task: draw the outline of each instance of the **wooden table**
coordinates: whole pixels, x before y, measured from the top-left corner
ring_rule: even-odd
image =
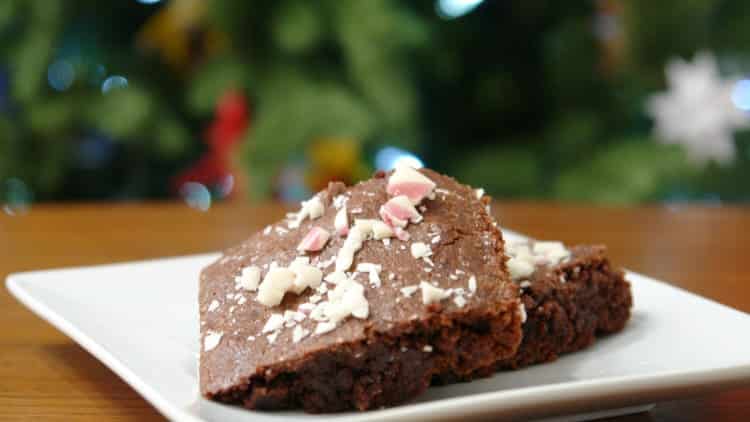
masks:
[[[558,239],[571,243],[607,242],[614,260],[628,268],[670,281],[680,286],[746,312],[750,312],[750,262],[746,237],[750,230],[750,208],[671,206],[667,207],[620,208],[524,203],[501,203],[494,208],[503,226],[541,238]],[[85,265],[213,251],[237,243],[250,233],[282,216],[285,209],[278,205],[260,205],[224,204],[202,213],[177,203],[119,205],[35,205],[27,215],[13,217],[0,213],[0,279],[12,272],[66,266]],[[161,420],[160,415],[112,372],[76,344],[24,308],[2,290],[0,304],[0,420]],[[713,421],[750,420],[750,383],[748,387],[662,404],[649,413],[613,419],[620,421]]]

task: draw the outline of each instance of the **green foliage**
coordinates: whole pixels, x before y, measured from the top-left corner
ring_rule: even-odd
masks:
[[[612,142],[611,146],[603,149],[592,156],[581,155],[571,168],[561,174],[555,185],[554,193],[556,198],[569,201],[592,201],[617,204],[623,204],[659,199],[677,181],[684,178],[690,174],[690,168],[685,155],[678,147],[658,144],[649,139],[624,139]]]
[[[244,138],[242,153],[254,197],[267,197],[280,170],[292,161],[304,160],[308,146],[318,138],[348,138],[370,153],[351,173],[359,175],[382,145],[395,145],[420,153],[428,164],[502,197],[527,197],[624,203],[674,198],[750,200],[746,179],[750,181],[750,131],[737,134],[737,159],[728,166],[696,166],[686,160],[681,147],[663,145],[650,138],[651,122],[642,109],[645,98],[664,87],[664,64],[674,56],[689,57],[702,48],[715,52],[724,70],[734,75],[750,74],[750,56],[745,49],[750,36],[750,3],[737,0],[621,0],[623,15],[613,17],[614,29],[606,37],[596,32],[598,2],[485,1],[474,11],[455,20],[443,20],[435,14],[435,2],[398,2],[394,0],[286,0],[280,2],[233,0],[212,3],[198,23],[167,42],[184,43],[196,54],[180,67],[166,61],[161,52],[141,50],[137,34],[153,15],[164,10],[170,2],[149,6],[132,1],[105,3],[91,0],[2,0],[0,6],[0,78],[8,76],[7,102],[0,79],[0,181],[19,176],[42,200],[83,196],[75,177],[96,179],[96,191],[116,196],[164,195],[167,179],[196,159],[205,148],[203,135],[223,94],[232,89],[248,95],[251,113],[250,127]],[[75,158],[80,139],[97,135],[114,142],[119,155],[103,169],[80,169]],[[51,63],[65,59],[75,68],[75,81],[61,93],[49,86],[47,73]],[[102,94],[101,82],[110,75],[126,75],[129,87]],[[210,49],[198,41],[207,33],[220,42]]]

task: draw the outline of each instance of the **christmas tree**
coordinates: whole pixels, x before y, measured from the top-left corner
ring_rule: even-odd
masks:
[[[120,199],[184,195],[277,197],[296,200],[334,180],[354,182],[400,159],[409,159],[452,174],[499,197],[523,197],[617,203],[663,200],[749,200],[750,140],[747,112],[750,108],[750,82],[742,78],[750,69],[750,58],[742,43],[750,34],[750,4],[741,1],[667,0],[660,2],[607,0],[558,3],[542,1],[334,1],[146,0],[105,3],[89,0],[4,0],[0,5],[0,178],[4,203],[20,205],[33,199]]]

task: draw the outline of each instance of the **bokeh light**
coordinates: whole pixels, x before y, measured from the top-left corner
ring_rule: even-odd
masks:
[[[229,196],[233,192],[235,185],[235,179],[232,174],[228,174],[224,177],[223,177],[216,187],[216,195],[220,198],[225,198]]]
[[[114,75],[107,78],[102,84],[101,89],[103,94],[106,94],[111,91],[115,89],[126,88],[128,85],[128,81],[125,77],[118,75]]]
[[[389,146],[381,149],[376,153],[375,160],[375,165],[378,170],[383,170],[385,171],[393,169],[397,166],[402,165],[407,165],[416,168],[422,168],[424,165],[421,159],[415,155],[405,150],[398,148]]]
[[[732,101],[736,107],[742,110],[746,111],[750,111],[750,80],[746,79],[742,79],[737,82],[734,86],[731,97]]]
[[[49,85],[54,89],[58,91],[63,91],[69,88],[73,83],[75,79],[75,70],[72,64],[66,60],[57,60],[51,64],[48,68],[47,76]]]
[[[188,206],[194,209],[205,212],[209,210],[211,206],[211,194],[207,187],[200,183],[194,182],[186,182],[180,189],[180,195]]]
[[[481,4],[483,0],[436,0],[436,10],[439,16],[446,19],[452,19],[460,17],[469,13]]]
[[[23,215],[29,211],[33,198],[33,193],[26,183],[17,178],[9,178],[3,182],[2,189],[2,195],[3,211],[7,214],[11,216]]]
[[[152,5],[150,4],[155,4],[160,2],[162,0],[136,0],[138,3]]]

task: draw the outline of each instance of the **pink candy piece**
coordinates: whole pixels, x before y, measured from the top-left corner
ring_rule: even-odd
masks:
[[[397,238],[402,241],[407,241],[410,239],[410,235],[407,231],[400,227],[395,227],[394,232]]]
[[[407,225],[409,221],[413,222],[417,222],[421,221],[421,216],[406,195],[399,195],[391,199],[382,206],[381,207],[379,213],[385,223],[394,228],[399,227],[403,228]]]
[[[387,193],[394,196],[404,195],[408,197],[412,204],[418,204],[426,197],[430,197],[436,185],[434,182],[415,169],[408,167],[398,167],[389,178],[386,188]]]
[[[330,238],[330,233],[324,229],[314,225],[301,241],[298,246],[296,250],[303,251],[318,251],[322,249]]]

